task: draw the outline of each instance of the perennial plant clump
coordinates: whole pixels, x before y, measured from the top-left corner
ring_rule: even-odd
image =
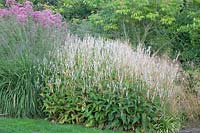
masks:
[[[104,70],[106,75],[111,74],[111,70],[116,67],[118,73],[122,73],[121,82],[128,74],[130,77],[139,79],[145,82],[148,86],[149,90],[148,96],[148,97],[153,99],[157,94],[161,97],[169,97],[174,95],[176,86],[175,81],[177,80],[180,68],[180,67],[177,63],[172,61],[168,58],[164,59],[150,54],[150,50],[144,48],[139,45],[137,49],[133,50],[127,42],[116,41],[92,38],[93,37],[85,37],[82,42],[79,38],[75,37],[68,36],[65,43],[64,47],[59,55],[65,54],[66,60],[62,62],[68,67],[71,63],[75,64],[76,60],[75,56],[80,56],[81,60],[80,65],[84,68],[81,73],[86,73],[88,72],[83,70],[88,67],[92,69],[94,67],[95,72],[97,77],[95,77],[96,81],[103,79],[100,76],[104,77],[99,71],[103,64],[107,66]],[[63,59],[63,57],[59,57],[57,60]],[[154,92],[153,95],[149,95],[150,92]]]
[[[174,82],[177,78],[178,68],[177,64],[151,55],[143,48],[139,47],[137,50],[133,50],[127,43],[123,43],[119,41],[112,41],[88,37],[82,39],[69,35],[66,38],[65,45],[62,45],[52,56],[55,60],[44,64],[48,70],[46,71],[45,86],[42,90],[42,95],[44,99],[44,110],[47,114],[50,120],[56,121],[60,123],[82,124],[88,127],[94,127],[124,130],[128,131],[133,130],[137,132],[152,132],[156,131],[161,132],[171,132],[176,131],[179,127],[179,121],[169,113],[171,113],[166,105],[169,99],[175,95],[175,86]]]

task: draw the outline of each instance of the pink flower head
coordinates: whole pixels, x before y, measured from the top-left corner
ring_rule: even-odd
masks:
[[[19,7],[23,7],[23,4],[17,3],[18,4],[14,4]]]
[[[24,2],[25,7],[27,5],[33,6],[33,3],[29,1],[28,1]]]
[[[58,22],[62,21],[62,16],[61,15],[57,13],[58,14],[53,15],[54,21],[58,21]]]
[[[5,6],[8,7],[9,7],[16,4],[16,1],[14,0],[6,0],[6,2]]]
[[[19,11],[19,6],[18,5],[14,5],[10,7],[9,10],[11,14],[17,14]]]
[[[20,14],[16,16],[16,20],[21,23],[25,23],[28,19],[28,16],[24,14]]]
[[[52,11],[50,10],[43,10],[42,13],[44,16],[48,17],[52,15]]]
[[[40,19],[41,12],[39,11],[35,11],[32,13],[32,16],[36,21],[39,17]]]
[[[0,9],[0,17],[5,17],[9,16],[10,13],[9,12],[7,9]]]
[[[33,12],[33,3],[29,1],[27,1],[23,4],[24,6],[24,7],[29,15],[30,14]]]
[[[62,16],[59,14],[54,14],[56,15],[52,15],[52,19],[54,23],[54,25],[58,26],[56,27],[61,27],[62,25]]]

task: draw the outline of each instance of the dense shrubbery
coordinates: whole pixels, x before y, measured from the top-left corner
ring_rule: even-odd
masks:
[[[145,96],[146,91],[144,86],[139,86],[141,83],[137,81],[130,85],[126,82],[126,88],[129,94],[118,94],[109,90],[106,85],[106,81],[102,81],[102,87],[107,90],[100,91],[96,89],[95,85],[85,92],[81,88],[80,81],[82,80],[78,79],[73,85],[71,82],[72,79],[69,79],[62,83],[69,82],[70,86],[66,86],[62,85],[58,87],[49,87],[45,89],[43,95],[45,100],[44,101],[45,112],[47,113],[50,120],[59,122],[59,123],[82,124],[86,127],[97,127],[103,129],[105,128],[117,130],[127,130],[125,131],[133,130],[137,132],[143,132],[141,131],[150,132],[161,131],[165,132],[178,130],[180,126],[179,119],[169,114],[165,113],[165,111],[159,100],[159,99],[152,101]],[[116,86],[119,81],[115,81]],[[110,79],[109,82],[114,82]]]

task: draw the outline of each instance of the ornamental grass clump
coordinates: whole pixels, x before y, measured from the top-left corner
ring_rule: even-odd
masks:
[[[58,47],[62,44],[64,40],[63,36],[65,33],[65,27],[58,28],[56,23],[53,27],[51,23],[44,21],[44,15],[40,21],[40,19],[36,21],[31,15],[36,12],[32,10],[32,3],[27,1],[22,4],[18,4],[13,1],[7,1],[6,6],[9,8],[0,10],[0,110],[0,114],[6,114],[7,116],[20,117],[34,117],[42,115],[42,102],[39,95],[41,88],[43,84],[43,76],[41,71],[45,68],[42,66],[43,60],[50,60],[49,51],[53,52],[54,47]],[[50,18],[53,14],[49,14]],[[48,24],[50,26],[45,26]]]
[[[98,127],[103,129],[106,128],[116,130],[120,130],[142,132],[173,132],[179,129],[180,124],[177,118],[172,115],[167,105],[168,101],[162,101],[175,95],[172,87],[176,86],[172,83],[176,79],[176,75],[178,71],[178,66],[172,62],[155,57],[150,56],[150,54],[140,47],[135,52],[129,45],[124,42],[116,41],[110,41],[99,38],[86,37],[82,39],[67,34],[65,44],[58,48],[56,52],[52,54],[53,59],[49,62],[44,64],[48,70],[46,71],[45,86],[42,90],[41,96],[44,98],[44,110],[51,121],[56,121],[60,123],[82,124],[88,127]]]

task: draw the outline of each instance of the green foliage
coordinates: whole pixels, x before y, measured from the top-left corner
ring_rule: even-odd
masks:
[[[176,17],[176,22],[173,26],[173,30],[172,28],[171,31],[173,38],[172,45],[173,43],[172,49],[174,54],[177,55],[179,51],[180,56],[179,59],[184,65],[189,62],[189,63],[193,62],[195,66],[198,66],[200,63],[200,40],[199,36],[200,32],[200,17],[199,19],[200,13],[198,9],[200,8],[200,2],[195,0],[190,0],[192,1],[185,1],[182,8],[183,8],[179,14],[175,15]]]
[[[101,3],[106,0],[89,0],[91,1],[83,0],[29,0],[32,1],[34,3],[34,7],[38,9],[50,9],[54,11],[55,12],[62,14],[64,18],[65,18],[69,21],[73,20],[74,19],[85,19],[94,12],[96,12],[99,7],[100,7],[100,3]],[[20,1],[24,1],[26,0],[22,0]]]
[[[180,127],[180,119],[175,117],[174,115],[174,117],[170,117],[165,115],[163,115],[161,119],[160,117],[160,121],[162,121],[160,123],[155,125],[156,129],[159,129],[156,131],[163,133],[176,132],[175,127]]]
[[[167,127],[174,123],[173,121],[169,121],[172,123],[167,123],[166,125],[158,118],[162,116],[161,104],[154,102],[153,103],[145,98],[141,92],[132,92],[127,96],[119,96],[113,93],[109,92],[104,92],[104,93],[96,91],[92,91],[82,94],[80,89],[74,87],[72,88],[68,86],[65,88],[60,88],[52,91],[52,88],[46,88],[43,94],[45,99],[44,102],[45,111],[48,114],[49,118],[57,121],[60,123],[83,124],[87,127],[92,127],[107,128],[117,130],[115,129],[122,130],[131,130],[151,132],[153,131],[153,124],[160,130],[163,128],[167,128],[168,130],[172,130],[178,126]],[[163,127],[156,126],[157,123]]]
[[[3,8],[4,7],[4,3],[0,3],[0,8]]]
[[[137,0],[133,2],[132,2],[128,0],[119,0],[115,1],[112,1],[106,5],[99,11],[95,14],[91,15],[89,20],[93,22],[95,27],[99,27],[102,32],[108,36],[113,37],[122,37],[122,36],[132,41],[134,45],[139,42],[140,43],[155,43],[156,39],[161,37],[165,37],[159,30],[165,26],[171,25],[174,23],[175,19],[174,14],[177,14],[176,13],[179,8],[180,3],[181,5],[181,0],[159,1]]]
[[[53,8],[53,10],[62,14],[67,20],[71,20],[75,18],[78,19],[84,19],[88,17],[91,13],[91,11],[93,11],[95,7],[92,6],[89,1],[85,0],[72,0],[74,1],[68,0],[62,0],[58,1],[58,2],[57,6]]]
[[[200,94],[200,68],[191,68],[185,72],[186,81],[187,91],[188,91],[195,95],[199,96]]]
[[[60,36],[61,32],[56,32],[57,29],[43,28],[31,21],[31,20],[24,24],[21,24],[15,21],[17,20],[10,18],[5,19],[1,19],[0,24],[0,109],[1,113],[16,117],[33,117],[42,114],[41,109],[41,100],[39,97],[40,89],[43,83],[42,76],[42,72],[44,68],[41,64],[45,58],[47,60],[51,58],[48,55],[48,51],[53,49],[54,44],[58,45],[61,43]]]
[[[165,106],[161,105],[160,100],[158,95],[153,101],[146,97],[147,86],[140,81],[135,79],[134,81],[128,78],[120,85],[120,81],[117,78],[117,73],[113,69],[112,77],[108,77],[96,83],[92,71],[88,71],[83,76],[78,69],[74,74],[76,76],[72,78],[66,69],[66,73],[60,73],[55,75],[54,73],[59,73],[50,69],[46,77],[46,87],[42,89],[42,93],[41,94],[44,100],[44,111],[47,115],[50,120],[56,121],[60,123],[77,124],[82,124],[86,127],[97,127],[103,129],[107,128],[114,130],[121,130],[128,131],[133,130],[137,132],[153,132],[158,131],[162,132],[167,130],[170,131],[176,131],[180,126],[178,121],[171,115],[165,111]],[[52,66],[58,69],[60,67],[55,65]],[[79,69],[80,64],[76,64]],[[47,68],[51,68],[51,65],[47,67]],[[110,82],[113,85],[109,86]],[[125,90],[121,90],[122,87]],[[87,83],[84,82],[85,79]]]
[[[41,103],[41,102],[38,96],[39,90],[40,89],[38,84],[36,84],[39,77],[38,73],[35,68],[30,59],[29,59],[25,57],[21,59],[17,59],[10,61],[0,60],[0,103],[1,113],[5,114],[9,116],[22,117],[34,117],[38,115],[41,115],[41,109],[40,111]]]

